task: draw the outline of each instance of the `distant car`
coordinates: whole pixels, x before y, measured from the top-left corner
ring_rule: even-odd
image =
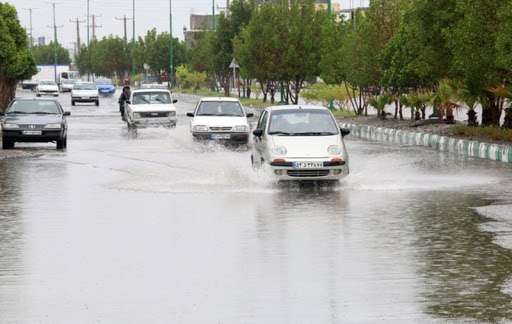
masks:
[[[99,93],[97,88],[95,84],[91,83],[76,83],[73,88],[71,92],[71,105],[74,106],[78,103],[95,103],[96,106],[99,106]]]
[[[60,104],[56,100],[44,99],[17,99],[10,104],[5,113],[2,123],[2,145],[3,149],[13,149],[16,142],[56,142],[57,149],[63,149],[67,147],[67,122],[65,117],[71,114],[64,111]]]
[[[49,80],[44,80],[39,82],[37,87],[36,88],[36,97],[40,97],[44,95],[51,95],[56,97],[59,96],[59,87],[56,82]]]
[[[114,95],[116,91],[116,88],[112,81],[107,79],[100,79],[95,82],[95,83],[98,89],[100,95],[105,97],[109,97]]]
[[[171,94],[168,90],[156,89],[139,89],[132,92],[130,99],[126,104],[125,113],[125,118],[129,127],[151,125],[175,126],[177,121],[176,109],[174,105],[177,101],[173,99]]]
[[[21,85],[22,89],[26,90],[30,90],[35,91],[38,85],[38,82],[33,80],[23,80],[21,83]]]
[[[253,133],[254,137],[254,146],[251,161],[254,168],[265,168],[270,170],[272,175],[279,180],[338,180],[349,174],[349,157],[344,142],[344,137],[349,134],[349,130],[339,128],[333,115],[327,108],[315,106],[278,106],[265,109],[260,118],[256,129]]]
[[[77,82],[76,80],[68,79],[62,79],[61,82],[60,87],[60,91],[63,92],[71,92],[73,88],[75,83]]]
[[[193,138],[200,140],[213,140],[230,142],[240,144],[247,144],[249,139],[250,129],[248,118],[253,117],[253,113],[247,113],[241,104],[238,99],[232,98],[215,97],[213,98],[205,98],[201,99],[193,113],[187,113],[187,116],[193,117],[190,127]]]

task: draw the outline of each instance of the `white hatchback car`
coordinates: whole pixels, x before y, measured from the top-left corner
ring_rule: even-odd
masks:
[[[204,140],[211,140],[224,141],[237,144],[247,144],[249,139],[250,129],[248,118],[253,117],[254,114],[246,112],[238,99],[226,97],[210,97],[201,99],[193,113],[187,113],[187,116],[193,117],[190,128],[192,134],[195,139]]]
[[[97,86],[93,83],[83,82],[75,83],[71,91],[71,104],[73,107],[77,103],[93,103],[98,107],[100,103],[99,98],[99,92]]]
[[[256,129],[253,133],[254,137],[254,146],[251,160],[254,168],[269,168],[273,176],[280,180],[338,180],[349,174],[349,158],[343,138],[351,132],[345,129],[340,129],[332,113],[326,107],[312,106],[277,106],[267,108],[261,115]]]
[[[132,92],[130,100],[126,103],[125,116],[126,120],[129,127],[151,125],[176,126],[177,120],[176,107],[173,105],[178,101],[174,99],[173,100],[170,91],[162,89],[140,89]]]
[[[51,95],[56,97],[59,96],[59,87],[56,82],[49,80],[43,80],[38,83],[36,90],[36,95],[37,97],[41,97],[43,95]]]

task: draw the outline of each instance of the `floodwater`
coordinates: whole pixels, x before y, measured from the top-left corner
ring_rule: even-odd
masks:
[[[100,107],[88,106],[70,107],[68,94],[59,99],[73,114],[69,119],[68,151],[56,152],[53,145],[21,144],[16,147],[36,154],[33,158],[0,160],[0,323],[320,323],[379,322],[512,321],[512,167],[506,164],[466,158],[421,148],[403,147],[347,139],[347,145],[351,155],[351,175],[337,186],[277,185],[264,175],[252,173],[249,150],[192,142],[185,113],[194,109],[191,97],[178,97],[179,123],[176,129],[149,128],[130,133],[117,114],[116,99],[103,99]]]

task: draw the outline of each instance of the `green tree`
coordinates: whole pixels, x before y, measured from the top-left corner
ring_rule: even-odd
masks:
[[[35,61],[37,65],[54,65],[54,60],[55,46],[53,42],[50,42],[48,45],[34,46],[31,50]],[[72,62],[68,50],[62,47],[61,44],[57,43],[57,64],[62,65],[68,65]]]
[[[9,103],[15,96],[16,86],[19,81],[29,78],[37,73],[35,62],[28,48],[27,39],[27,35],[24,29],[22,28],[18,19],[16,9],[10,4],[0,2],[0,96],[0,110],[4,111]]]

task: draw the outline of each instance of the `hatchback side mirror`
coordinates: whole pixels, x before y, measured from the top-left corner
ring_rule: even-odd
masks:
[[[187,117],[194,117],[194,113],[189,112],[185,115],[187,115]]]
[[[348,136],[351,132],[349,129],[341,128],[340,129],[342,137]]]
[[[246,116],[247,118],[251,118],[254,117],[254,113],[247,113]]]
[[[253,131],[253,135],[260,138],[261,137],[263,136],[263,130],[261,129],[257,129]]]
[[[64,116],[70,116],[71,114],[71,112],[67,111],[65,111],[64,114]]]
[[[173,102],[173,104],[177,103],[178,101],[179,100],[175,99],[171,102]]]

